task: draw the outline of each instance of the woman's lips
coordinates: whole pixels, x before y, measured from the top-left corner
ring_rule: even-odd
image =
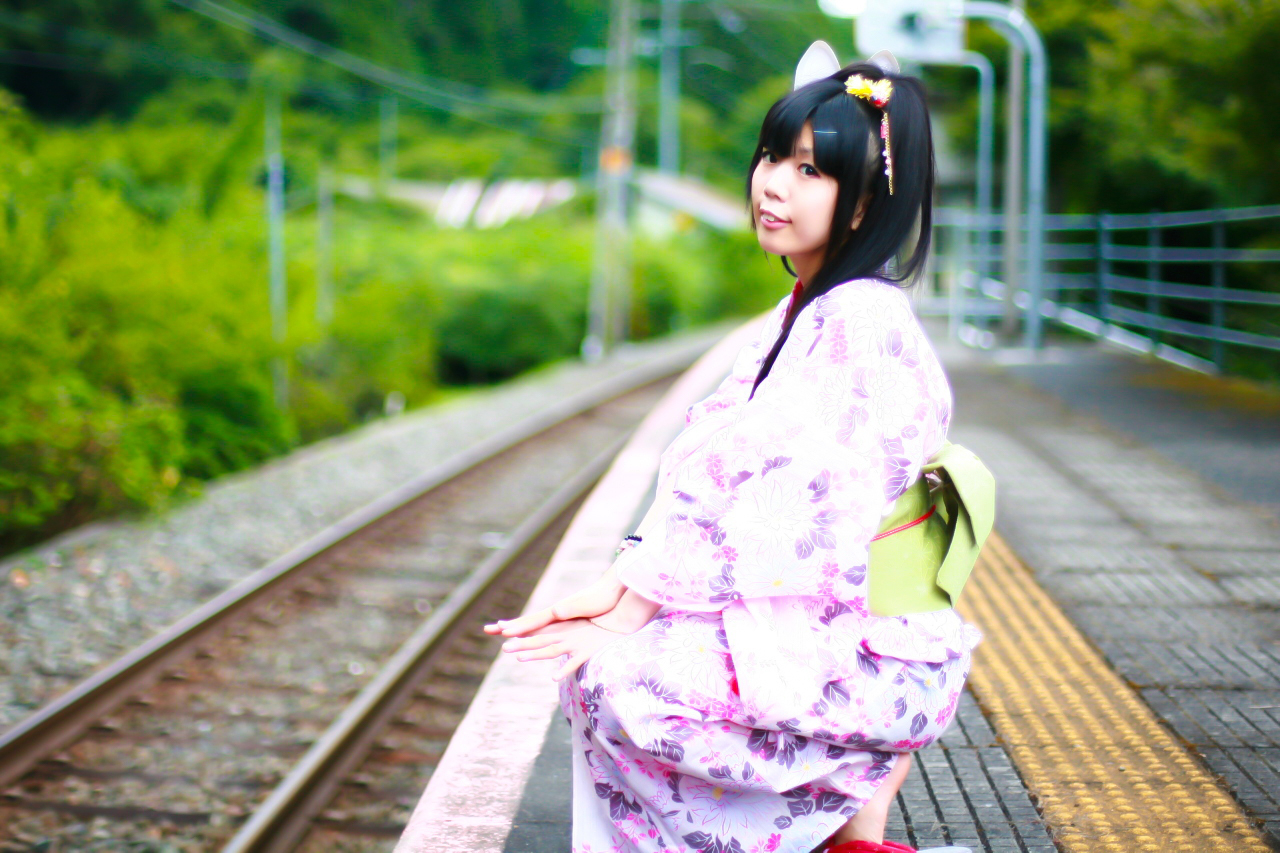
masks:
[[[763,227],[769,230],[777,230],[785,227],[790,224],[788,220],[783,219],[768,211],[761,209],[758,220]]]

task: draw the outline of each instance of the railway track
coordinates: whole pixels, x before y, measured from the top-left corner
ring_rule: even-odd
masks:
[[[389,850],[500,643],[478,631],[484,621],[520,610],[579,501],[635,426],[683,364],[633,372],[513,427],[442,470],[429,472],[277,560],[0,736],[0,851]]]

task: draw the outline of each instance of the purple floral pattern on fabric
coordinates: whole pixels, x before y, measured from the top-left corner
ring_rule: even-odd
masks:
[[[743,598],[829,594],[846,601],[865,594],[864,584],[852,583],[849,569],[866,563],[867,547],[888,506],[919,476],[921,464],[942,446],[950,418],[950,387],[904,295],[897,287],[869,280],[843,283],[802,310],[770,373],[748,401],[761,353],[779,329],[784,303],[769,317],[760,341],[743,349],[731,374],[708,399],[689,408],[686,428],[663,455],[659,477],[660,495],[680,495],[663,526],[630,552],[618,571],[624,583],[652,599],[678,608],[721,610],[726,590],[719,586],[721,561],[713,553],[727,544],[736,550],[735,588]],[[825,591],[820,565],[828,559],[842,568]]]
[[[934,741],[951,721],[979,635],[950,610],[899,617],[873,617],[866,607],[867,548],[888,507],[920,474],[920,467],[944,442],[951,411],[950,387],[902,291],[869,280],[843,283],[802,310],[771,372],[748,401],[760,360],[778,333],[789,299],[782,300],[765,323],[760,340],[742,348],[731,373],[710,396],[687,410],[685,428],[662,455],[657,493],[670,499],[665,515],[615,565],[624,584],[665,607],[642,631],[613,641],[562,685],[562,704],[571,721],[575,747],[574,853],[609,851],[809,851],[868,800],[900,755]]]
[[[855,670],[820,687],[802,714],[764,726],[741,700],[731,654],[725,643],[720,613],[668,612],[638,632],[611,642],[561,686],[561,702],[571,722],[575,764],[574,853],[593,851],[809,851],[867,802],[900,753],[930,744],[950,722],[970,664],[968,652],[938,664],[922,664],[861,651]],[[859,619],[856,613],[841,613],[834,621]]]

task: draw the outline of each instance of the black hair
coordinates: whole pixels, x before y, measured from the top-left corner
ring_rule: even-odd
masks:
[[[886,73],[877,65],[860,61],[791,92],[777,101],[767,112],[747,175],[746,198],[751,205],[752,178],[765,151],[784,159],[792,153],[806,122],[814,131],[814,167],[837,181],[838,190],[824,262],[811,281],[806,282],[798,303],[761,365],[751,395],[770,371],[801,309],[842,282],[871,277],[907,285],[923,270],[930,242],[935,166],[930,123],[923,84],[916,78]],[[880,134],[881,110],[865,100],[847,93],[845,80],[856,73],[874,81],[888,77],[894,88],[885,109],[890,119],[890,146],[893,162],[893,195],[885,171]],[[859,228],[850,228],[862,199],[866,204]],[[904,255],[906,244],[918,227],[914,248]]]

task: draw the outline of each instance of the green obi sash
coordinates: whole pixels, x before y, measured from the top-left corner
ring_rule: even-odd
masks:
[[[989,471],[975,455],[964,447],[948,443],[922,468],[922,476],[899,497],[870,547],[868,566],[868,607],[874,616],[894,616],[954,607],[993,526],[995,511],[995,480]],[[943,482],[932,490],[924,474],[936,472]],[[924,520],[911,525],[932,509],[934,513]]]

